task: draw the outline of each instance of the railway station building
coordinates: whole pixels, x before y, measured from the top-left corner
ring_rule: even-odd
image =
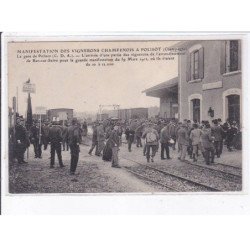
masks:
[[[152,87],[143,91],[144,94],[145,92],[147,96],[156,97],[160,99],[160,107],[159,116],[163,118],[178,118],[178,77],[169,80]]]
[[[147,96],[152,96],[160,98],[160,116],[166,118],[171,118],[178,117],[180,121],[187,119],[200,121],[205,120],[211,121],[216,118],[221,118],[223,122],[228,119],[236,121],[241,124],[242,118],[242,85],[241,62],[241,40],[207,40],[197,41],[183,41],[174,46],[181,48],[185,48],[185,53],[178,56],[178,77],[169,80],[144,91]]]

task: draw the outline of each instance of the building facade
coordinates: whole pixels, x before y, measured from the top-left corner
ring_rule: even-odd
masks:
[[[224,121],[229,120],[234,120],[240,123],[242,118],[241,111],[241,84],[242,79],[241,72],[241,40],[236,40],[226,41],[222,40],[214,41],[193,41],[183,42],[177,46],[186,48],[186,54],[179,57],[179,66],[178,71],[179,79],[178,90],[179,116],[180,120],[187,119],[200,121],[205,120],[211,121],[213,119],[220,118]]]
[[[221,118],[223,122],[228,119],[232,121],[234,120],[241,124],[242,118],[242,85],[241,62],[241,40],[207,40],[197,41],[193,41],[184,41],[175,45],[175,47],[184,48],[186,52],[178,57],[178,77],[169,80],[144,91],[146,95],[160,98],[160,117],[167,118],[177,118],[181,121],[185,119],[195,120],[199,121],[206,120],[210,121],[216,118]]]

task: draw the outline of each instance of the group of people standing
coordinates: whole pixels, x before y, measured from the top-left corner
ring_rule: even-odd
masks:
[[[69,127],[67,124],[61,126],[60,122],[54,121],[50,123],[45,121],[42,125],[39,121],[34,121],[31,127],[28,130],[25,125],[24,119],[18,117],[16,121],[16,125],[10,133],[10,144],[13,149],[9,151],[13,152],[11,159],[17,159],[18,164],[22,164],[27,163],[24,159],[25,152],[30,145],[33,144],[35,158],[42,158],[42,147],[43,145],[43,150],[47,150],[48,144],[50,144],[50,168],[54,168],[55,162],[55,154],[57,154],[59,164],[61,168],[65,167],[63,163],[61,151],[68,150],[70,149],[71,158],[70,169],[70,174],[75,174],[76,169],[79,157],[80,148],[80,144],[82,140],[83,129],[77,121],[77,119],[73,118]]]
[[[139,148],[143,148],[143,154],[146,158],[148,162],[154,162],[154,158],[160,147],[160,154],[161,160],[170,160],[170,147],[174,150],[178,149],[179,154],[178,159],[183,162],[187,155],[196,162],[199,155],[203,155],[206,165],[214,162],[215,155],[219,158],[223,151],[223,145],[226,144],[228,151],[232,151],[232,146],[238,145],[240,150],[241,144],[241,137],[239,137],[239,129],[237,123],[228,121],[222,125],[221,119],[217,119],[213,120],[211,125],[207,120],[200,123],[196,121],[192,122],[186,119],[182,122],[178,122],[174,119],[170,120],[147,120],[133,119],[126,122],[122,122],[117,119],[109,119],[104,121],[97,121],[93,123],[92,145],[89,150],[89,156],[95,150],[95,155],[101,157],[106,161],[111,161],[112,167],[119,168],[119,159],[118,154],[119,148],[122,144],[122,135],[125,134],[127,142],[128,151],[132,153],[132,145],[134,144]],[[50,168],[54,168],[55,162],[55,154],[57,154],[60,167],[64,168],[61,151],[70,149],[71,158],[70,165],[70,174],[75,174],[79,158],[80,146],[83,134],[87,137],[87,123],[83,126],[78,123],[77,119],[73,118],[70,126],[54,121],[50,123],[46,122],[42,124],[34,121],[33,125],[27,130],[23,119],[17,118],[15,127],[10,134],[10,144],[12,144],[14,149],[14,153],[12,158],[16,158],[19,164],[27,163],[24,159],[25,150],[33,143],[35,158],[42,158],[42,150],[47,150],[48,144],[50,144]],[[237,137],[240,142],[236,143]]]
[[[110,120],[112,119],[104,121],[98,121],[94,122],[93,127],[92,143],[91,147],[89,151],[89,155],[92,155],[93,150],[95,149],[95,155],[100,157],[101,156],[104,161],[111,161],[112,163],[112,167],[118,168],[120,167],[118,161],[118,154],[119,146],[121,145],[121,141],[122,129],[120,125],[122,125],[116,120]]]
[[[179,123],[177,131],[177,137],[180,154],[179,158],[182,162],[185,158],[187,153],[194,162],[196,162],[200,152],[203,156],[207,165],[214,162],[215,154],[219,159],[223,151],[223,147],[224,143],[225,143],[229,152],[231,152],[233,144],[236,148],[236,141],[238,141],[238,145],[240,145],[241,145],[241,135],[238,127],[236,122],[234,121],[230,124],[228,120],[226,123],[222,124],[221,119],[214,119],[211,124],[207,121],[202,121],[201,124],[195,122],[192,124],[190,120],[184,120],[183,123]],[[239,146],[238,150],[242,147]]]
[[[179,160],[184,161],[187,153],[194,162],[196,162],[199,155],[203,156],[206,163],[207,164],[213,163],[215,155],[219,158],[221,156],[224,143],[226,144],[228,151],[232,151],[232,146],[241,148],[241,135],[237,123],[234,121],[230,123],[229,121],[223,124],[222,123],[221,119],[214,119],[211,124],[207,121],[203,121],[199,123],[196,121],[192,122],[186,119],[182,122],[178,122],[174,119],[166,121],[164,119],[156,121],[135,119],[123,125],[123,129],[126,136],[128,147],[128,151],[131,152],[133,143],[138,147],[143,147],[143,155],[146,156],[147,162],[154,162],[154,158],[160,146],[160,156],[162,160],[167,159],[171,159],[170,154],[170,146],[174,151],[178,144]]]

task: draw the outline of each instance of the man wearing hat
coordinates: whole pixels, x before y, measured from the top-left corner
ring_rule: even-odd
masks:
[[[42,142],[40,132],[40,125],[38,121],[33,121],[33,123],[30,129],[30,141],[32,142],[34,149],[35,158],[42,158],[42,151],[41,146],[42,148]]]
[[[151,121],[150,123],[149,121],[148,128],[146,128],[142,136],[142,138],[145,138],[146,144],[146,154],[147,162],[149,162],[151,157],[151,162],[154,162],[154,157],[157,151],[159,136],[159,135],[156,129],[154,129],[154,125]],[[151,154],[150,156],[150,152],[151,150]]]
[[[162,160],[166,159],[164,156],[165,150],[166,152],[167,159],[171,159],[170,157],[169,150],[169,139],[170,141],[169,127],[166,121],[165,123],[164,121],[164,125],[166,125],[161,129],[160,134],[161,151],[161,158]]]
[[[189,147],[189,138],[188,129],[186,123],[184,123],[180,125],[180,128],[179,128],[177,133],[178,143],[180,146],[180,156],[178,158],[179,160],[184,161],[186,156],[188,145]]]
[[[59,122],[53,121],[52,124],[52,126],[49,131],[49,141],[51,144],[51,155],[50,168],[54,168],[55,158],[55,151],[57,154],[60,167],[64,167],[62,160],[61,150],[62,136],[62,131],[60,127],[59,126]]]
[[[97,139],[97,127],[99,123],[98,122],[97,120],[96,122],[94,122],[92,129],[93,129],[92,140],[92,144],[90,149],[88,153],[90,155],[92,155],[92,150],[93,152],[94,148],[96,148],[95,151],[95,155],[97,155],[98,142]]]
[[[24,154],[26,150],[30,145],[30,143],[27,130],[23,124],[23,120],[21,118],[17,118],[16,122],[14,138],[14,154],[17,159],[19,164],[28,163],[24,161]]]
[[[213,123],[214,123],[213,127],[211,129],[211,133],[214,138],[214,145],[216,154],[218,158],[219,158],[222,153],[222,147],[223,149],[222,143],[223,145],[223,139],[224,131],[222,127],[220,126],[219,125],[218,120],[216,119],[214,119]]]
[[[97,155],[100,156],[101,156],[103,150],[105,145],[105,133],[103,123],[101,120],[99,123],[99,126],[97,126],[97,142],[98,140]]]
[[[50,129],[49,126],[49,122],[45,122],[43,126],[42,127],[42,141],[44,146],[44,150],[46,150],[48,145],[49,129]]]
[[[81,129],[78,125],[77,120],[78,119],[74,118],[72,119],[72,123],[68,130],[68,142],[70,149],[71,157],[70,174],[73,175],[74,175],[76,170],[79,158],[80,146],[79,147],[81,140]]]
[[[210,163],[214,163],[214,138],[211,133],[211,128],[209,123],[206,123],[205,126],[202,131],[201,138],[202,147],[203,147],[205,151],[204,150],[205,161],[208,166]]]

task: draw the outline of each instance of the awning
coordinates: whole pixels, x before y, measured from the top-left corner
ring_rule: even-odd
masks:
[[[159,84],[153,87],[147,89],[143,91],[142,92],[142,93],[146,93],[147,96],[158,97],[160,98],[169,93],[177,93],[178,91],[178,77],[176,77],[169,80]]]

